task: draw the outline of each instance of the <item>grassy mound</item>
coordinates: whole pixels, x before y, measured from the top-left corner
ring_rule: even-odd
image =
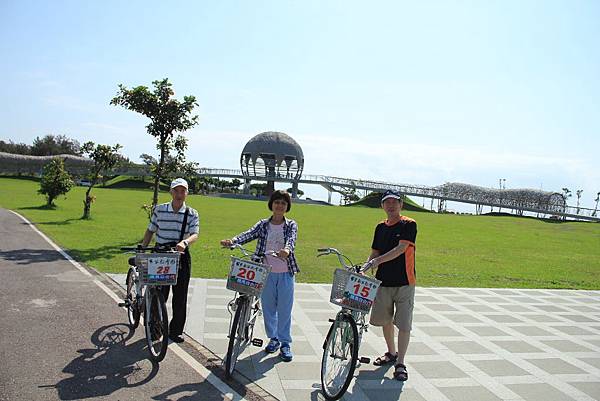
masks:
[[[381,199],[382,193],[372,192],[358,201],[347,206],[364,206],[374,208],[381,208]],[[403,210],[408,211],[414,211],[429,212],[429,210],[424,208],[420,206],[407,196],[403,203]]]

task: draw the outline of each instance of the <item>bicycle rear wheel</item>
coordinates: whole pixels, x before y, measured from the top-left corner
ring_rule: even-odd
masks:
[[[145,327],[146,337],[151,360],[155,362],[159,362],[163,360],[166,354],[168,343],[168,319],[167,310],[163,294],[156,288],[149,287],[147,290],[148,295],[146,299],[147,305],[146,304]]]
[[[239,297],[236,303],[237,306],[229,334],[229,340],[227,352],[225,360],[225,372],[228,379],[233,373],[238,357],[241,352],[243,346],[248,340],[248,332],[247,328],[248,324],[247,319],[247,313],[250,302],[249,298],[245,297]]]
[[[339,313],[337,316],[330,329],[325,342],[321,366],[321,385],[323,393],[326,399],[331,400],[337,400],[345,393],[353,377],[358,358],[359,339],[356,323],[352,317],[344,313]]]
[[[126,301],[128,303],[127,310],[128,319],[130,328],[134,330],[138,327],[140,318],[140,311],[138,303],[138,299],[140,294],[137,293],[137,287],[135,282],[136,274],[134,267],[128,270],[126,281],[126,286],[127,290]]]

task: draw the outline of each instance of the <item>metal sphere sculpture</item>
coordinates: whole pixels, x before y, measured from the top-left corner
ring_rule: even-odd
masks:
[[[286,179],[292,181],[296,181],[300,179],[304,165],[304,159],[303,152],[299,144],[292,138],[285,133],[268,131],[258,134],[249,140],[241,153],[240,164],[243,175],[249,178],[265,178]]]

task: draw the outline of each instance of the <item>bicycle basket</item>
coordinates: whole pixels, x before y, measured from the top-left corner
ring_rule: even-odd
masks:
[[[148,254],[138,253],[136,256],[136,265],[138,266],[140,281],[141,285],[176,285],[177,281],[177,276],[180,259],[179,253],[152,253]]]
[[[330,298],[330,302],[336,305],[365,313],[369,312],[375,298],[379,286],[381,282],[374,278],[354,273],[344,269],[339,268],[334,271],[333,281]]]
[[[269,274],[271,270],[271,266],[259,263],[246,259],[242,259],[232,256],[231,261],[230,271],[228,275],[226,288],[230,290],[251,295],[258,296],[261,294]]]

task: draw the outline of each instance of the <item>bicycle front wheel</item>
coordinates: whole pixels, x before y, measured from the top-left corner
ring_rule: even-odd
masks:
[[[344,313],[339,313],[332,325],[325,341],[321,367],[321,384],[323,393],[326,399],[331,400],[337,400],[345,393],[352,379],[357,364],[359,343],[358,332],[356,324],[352,317]]]
[[[136,282],[135,284],[136,273],[134,268],[129,268],[126,279],[126,287],[127,291],[126,300],[128,304],[127,311],[129,325],[132,330],[135,330],[138,326],[140,318],[140,311],[138,303],[138,296]]]
[[[233,373],[238,357],[241,352],[244,343],[247,342],[247,328],[248,324],[247,319],[247,313],[250,301],[247,297],[240,297],[236,303],[237,308],[234,316],[229,335],[229,340],[227,352],[225,360],[225,372],[228,379]]]
[[[168,343],[168,319],[167,310],[164,297],[161,291],[155,288],[147,288],[148,295],[146,298],[146,308],[145,325],[146,337],[151,360],[155,362],[159,362],[163,360],[166,354]]]

